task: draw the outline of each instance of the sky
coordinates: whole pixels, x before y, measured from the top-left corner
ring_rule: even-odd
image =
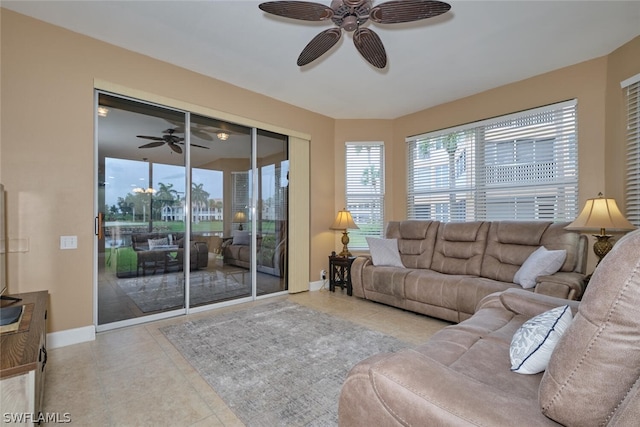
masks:
[[[133,193],[133,189],[137,187],[145,189],[149,187],[149,163],[142,161],[107,158],[105,162],[105,202],[108,206],[116,205],[119,197],[125,198],[128,193]],[[184,198],[185,186],[184,167],[171,165],[153,164],[152,179],[153,179],[152,188],[157,189],[158,183],[173,184],[173,188]],[[208,192],[210,199],[223,199],[223,181],[222,172],[202,169],[192,168],[192,183],[197,184],[203,184],[204,190]]]

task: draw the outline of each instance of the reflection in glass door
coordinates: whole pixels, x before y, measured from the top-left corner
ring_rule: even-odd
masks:
[[[289,167],[288,140],[286,136],[106,93],[97,93],[98,186],[97,190],[98,234],[97,267],[97,330],[102,330],[187,312],[191,308],[246,300],[287,291]]]
[[[288,149],[288,141],[286,136],[264,131],[257,131],[257,161],[256,168],[258,181],[257,190],[256,222],[258,233],[258,245],[256,269],[256,275],[257,295],[265,295],[288,290],[287,278],[288,264],[287,266],[288,228],[289,172]]]
[[[191,143],[190,147],[191,183],[191,236],[194,241],[206,244],[209,256],[206,269],[192,268],[190,272],[189,305],[194,307],[253,297],[252,272],[254,245],[251,234],[251,188],[248,171],[251,167],[252,149],[251,129],[200,115],[191,114]],[[203,149],[205,140],[209,149]],[[196,266],[192,258],[192,266]]]
[[[184,131],[185,113],[125,98],[99,93],[98,100],[97,138],[98,142],[98,210],[104,219],[99,225],[103,231],[98,242],[97,325],[111,324],[176,310],[184,310],[184,276],[183,272],[185,231],[184,205],[185,159]]]

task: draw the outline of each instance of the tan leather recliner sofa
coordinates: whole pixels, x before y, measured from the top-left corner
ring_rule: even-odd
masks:
[[[566,250],[567,255],[564,264],[556,274],[538,277],[536,285],[530,291],[568,299],[578,299],[583,293],[588,248],[586,236],[563,229],[569,223],[557,223],[538,221],[509,221],[450,223],[434,221],[406,220],[387,223],[385,235],[389,239],[397,239],[401,259],[404,267],[376,266],[369,255],[356,257],[351,267],[352,295],[454,322],[459,322],[472,316],[479,301],[489,294],[511,288],[523,288],[514,282],[514,276],[529,256],[541,246],[549,250]]]
[[[471,319],[442,329],[423,345],[391,354],[376,355],[354,366],[344,384],[339,399],[339,424],[344,427],[359,426],[582,426],[638,426],[640,420],[640,230],[623,237],[597,267],[580,303],[514,289],[485,297]],[[509,347],[513,334],[529,319],[552,308],[566,304],[570,305],[574,314],[573,320],[553,351],[546,371],[531,376],[510,371]]]

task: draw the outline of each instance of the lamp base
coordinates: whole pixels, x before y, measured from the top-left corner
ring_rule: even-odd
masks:
[[[594,243],[593,247],[594,253],[599,257],[598,263],[606,256],[613,247],[613,243],[608,240],[613,236],[611,235],[607,235],[601,234],[603,235],[592,235],[597,239]]]
[[[351,257],[352,255],[348,248],[348,244],[350,240],[348,236],[348,232],[344,229],[341,241],[343,243],[343,247],[342,252],[339,253],[338,256],[343,257]]]

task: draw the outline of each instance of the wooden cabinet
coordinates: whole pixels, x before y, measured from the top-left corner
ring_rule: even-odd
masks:
[[[48,291],[43,291],[11,295],[23,299],[15,304],[24,306],[23,314],[16,330],[4,330],[0,335],[0,402],[2,421],[7,421],[6,417],[12,417],[12,424],[21,425],[30,425],[40,417],[43,402],[45,369],[47,360],[46,339],[46,323],[48,299]]]

